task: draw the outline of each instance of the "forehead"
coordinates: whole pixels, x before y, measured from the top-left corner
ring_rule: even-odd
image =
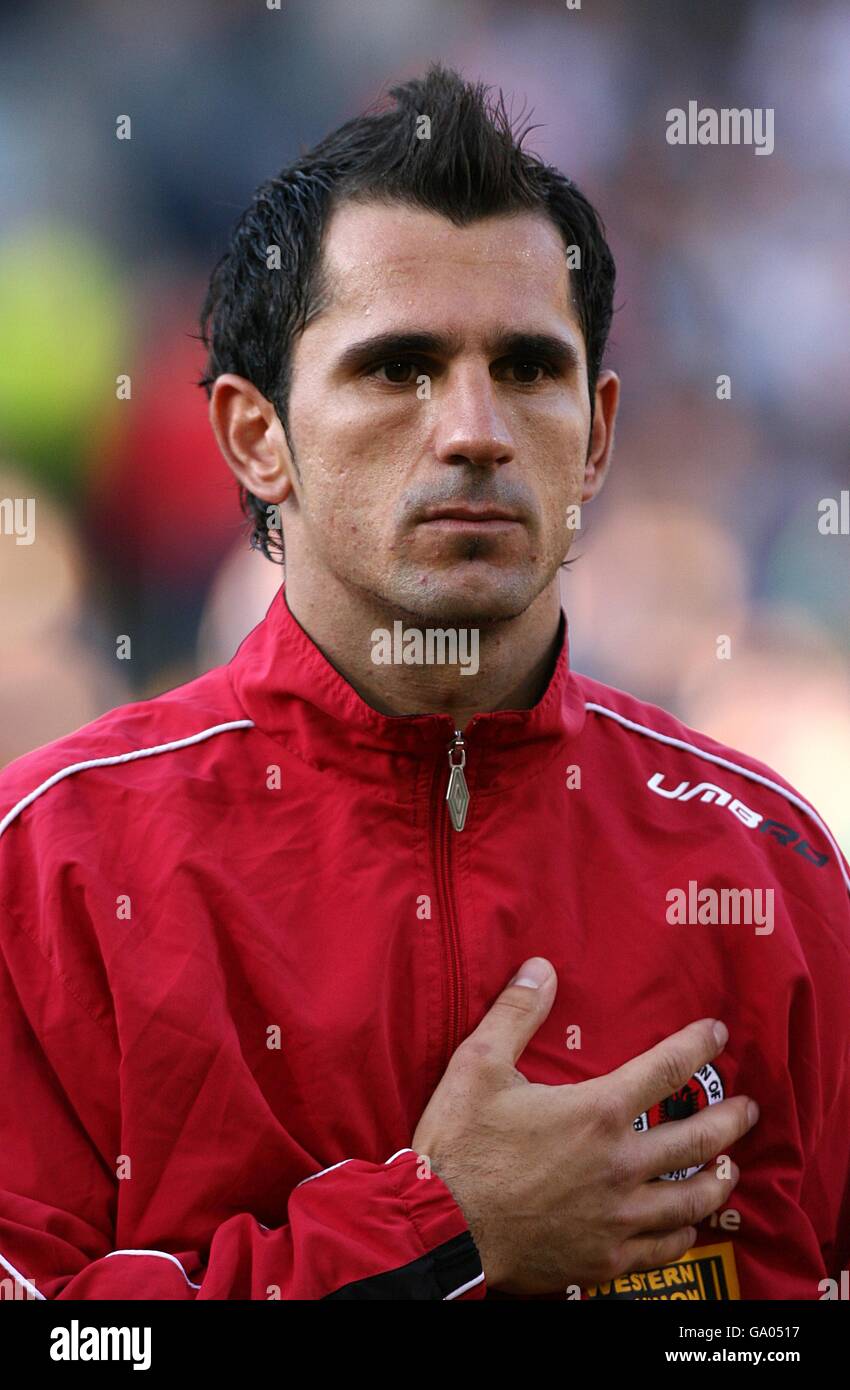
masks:
[[[343,332],[368,312],[370,331],[398,325],[400,312],[408,326],[447,328],[450,319],[460,327],[489,318],[522,326],[533,321],[537,328],[571,328],[580,348],[581,330],[572,299],[564,242],[555,224],[544,213],[528,212],[484,218],[461,228],[432,211],[393,204],[348,202],[333,211],[323,241],[323,261],[331,298],[319,320],[327,331]],[[441,322],[425,322],[437,314]]]

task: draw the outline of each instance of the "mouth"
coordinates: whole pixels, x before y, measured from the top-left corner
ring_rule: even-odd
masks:
[[[470,530],[476,532],[492,532],[505,530],[522,524],[517,516],[497,508],[479,508],[456,506],[436,510],[426,515],[419,524],[453,531],[460,530]]]

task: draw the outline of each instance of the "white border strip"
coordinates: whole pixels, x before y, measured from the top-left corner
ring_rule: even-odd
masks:
[[[485,1278],[484,1272],[461,1286],[460,1287],[444,1297],[443,1301],[449,1301],[459,1297],[470,1289],[483,1282]]]
[[[304,1179],[299,1181],[295,1186],[296,1188],[302,1185],[336,1169],[354,1160],[347,1158],[335,1164],[314,1174],[310,1175]]]
[[[15,805],[0,822],[0,836],[23,810],[33,802],[44,792],[64,778],[80,771],[95,767],[114,765],[156,755],[201,742],[222,732],[243,728],[255,727],[252,720],[238,720],[214,726],[186,738],[155,746],[102,758],[91,759],[67,766],[55,773]]]
[[[326,1168],[299,1181],[295,1186],[300,1186],[340,1167],[347,1163],[355,1160],[350,1158],[346,1158]],[[396,1152],[385,1162],[384,1166],[391,1163],[402,1154],[416,1152],[410,1148],[404,1148]]]
[[[179,1260],[171,1253],[152,1250],[136,1249],[124,1249],[110,1252],[103,1258],[108,1258],[116,1256],[151,1256],[165,1259],[174,1263],[181,1272],[188,1285],[193,1289],[200,1290],[202,1286],[191,1281]]]
[[[28,1280],[18,1271],[0,1253],[0,1264],[21,1284],[30,1292],[34,1295],[37,1300],[47,1301],[46,1296],[42,1293]]]
[[[708,761],[744,776],[763,785],[784,797],[814,820],[835,852],[838,865],[848,892],[850,892],[850,878],[845,868],[842,853],[831,833],[817,812],[795,793],[759,773],[717,755],[711,753],[683,740],[664,734],[631,720],[608,708],[592,702],[587,702],[585,708],[613,719],[624,727],[671,746],[680,748]]]

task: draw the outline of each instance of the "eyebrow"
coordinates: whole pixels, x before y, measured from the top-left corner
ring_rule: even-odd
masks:
[[[358,341],[347,346],[338,357],[334,369],[337,374],[344,375],[370,362],[404,355],[417,354],[449,357],[458,352],[462,344],[462,335],[425,332],[387,331]],[[576,369],[580,361],[579,353],[573,342],[566,338],[544,332],[524,331],[503,331],[496,334],[488,343],[489,352],[495,357],[510,356],[546,357],[562,370]]]

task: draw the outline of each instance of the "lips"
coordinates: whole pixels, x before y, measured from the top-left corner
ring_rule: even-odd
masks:
[[[448,507],[430,512],[422,520],[426,522],[449,520],[454,520],[467,523],[500,522],[516,522],[520,519],[516,515],[497,508],[475,508],[459,507]]]

